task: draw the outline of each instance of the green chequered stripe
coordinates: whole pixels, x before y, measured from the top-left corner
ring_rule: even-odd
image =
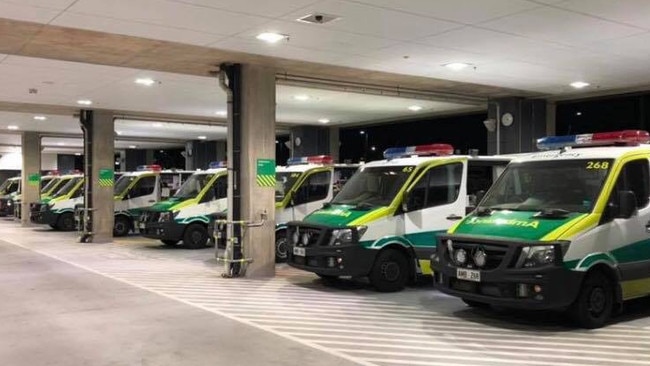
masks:
[[[102,187],[112,187],[113,185],[114,180],[112,179],[99,179],[99,185]]]
[[[276,180],[275,175],[257,175],[256,180],[258,186],[263,187],[275,187]]]

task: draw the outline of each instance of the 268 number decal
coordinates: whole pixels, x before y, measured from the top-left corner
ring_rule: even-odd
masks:
[[[588,161],[587,164],[586,169],[608,169],[609,167],[609,162],[607,161]]]

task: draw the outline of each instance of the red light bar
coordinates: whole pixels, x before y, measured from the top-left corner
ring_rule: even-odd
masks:
[[[543,150],[557,149],[571,146],[575,147],[584,146],[629,145],[636,145],[650,142],[650,133],[642,130],[621,130],[623,131],[604,132],[589,134],[585,134],[561,136],[551,136],[538,139],[537,144],[538,149]]]
[[[141,165],[137,167],[137,171],[161,171],[162,169],[163,168],[159,165]]]
[[[422,145],[405,147],[398,147],[390,148],[384,151],[384,158],[390,159],[407,156],[416,155],[420,156],[429,155],[452,155],[454,151],[453,145],[448,144],[430,144],[426,145]]]

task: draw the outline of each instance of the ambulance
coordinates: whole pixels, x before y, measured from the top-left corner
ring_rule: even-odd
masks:
[[[56,192],[56,190],[62,186],[61,183],[60,177],[57,172],[51,172],[46,175],[41,176],[40,189],[40,197],[41,199],[50,195]],[[20,219],[21,217],[21,207],[22,195],[20,191],[19,193],[12,198],[7,204],[13,208],[13,212],[11,213],[8,212],[9,215],[13,214],[15,218]],[[5,202],[0,199],[0,205],[4,206]]]
[[[433,144],[417,146],[390,148],[384,152],[385,160],[370,162],[361,166],[335,198],[300,221],[294,221],[287,224],[288,250],[288,262],[292,267],[315,273],[326,280],[343,276],[356,277],[368,277],[371,283],[378,291],[389,292],[402,290],[408,282],[420,275],[431,275],[428,258],[434,252],[436,235],[445,231],[464,216],[468,207],[473,208],[477,196],[486,190],[503,170],[509,161],[509,157],[488,157],[453,155],[453,146],[445,144]]]
[[[225,213],[227,206],[227,171],[225,162],[210,163],[208,170],[196,172],[187,179],[176,193],[168,199],[156,203],[152,206],[142,210],[138,223],[138,227],[141,235],[148,238],[160,240],[165,245],[174,246],[182,240],[185,247],[192,249],[198,249],[206,246],[210,238],[209,228],[212,220],[218,215]]]
[[[21,177],[13,177],[6,180],[0,187],[0,216],[9,216],[13,215],[14,209],[14,198],[20,194],[21,182]]]
[[[115,213],[113,235],[118,237],[127,235],[130,231],[135,231],[136,221],[144,209],[153,205],[158,201],[169,198],[193,172],[188,171],[162,170],[162,167],[158,165],[143,165],[137,167],[137,171],[124,173],[115,183],[114,188],[114,211]]]
[[[76,205],[83,202],[83,192],[84,176],[81,174],[73,174],[60,176],[63,184],[59,190],[50,197],[44,197],[38,202],[30,203],[30,222],[37,224],[48,225],[54,229],[64,231],[71,231],[75,229],[75,220],[74,213]]]
[[[358,166],[348,164],[334,165],[332,157],[324,155],[319,156],[297,157],[288,159],[286,166],[276,166],[276,183],[275,192],[276,210],[275,219],[276,223],[275,244],[276,262],[284,262],[287,258],[287,243],[286,222],[300,220],[313,211],[322,207],[324,203],[329,202],[334,196],[337,189],[342,186],[351,169],[356,170]]]
[[[567,311],[579,326],[594,329],[605,325],[613,313],[627,300],[650,295],[650,156],[650,135],[647,131],[624,131],[540,138],[537,142],[539,152],[514,160],[488,192],[474,211],[438,239],[437,252],[431,256],[435,287],[443,292],[459,297],[468,305],[476,307],[492,305],[500,307],[542,310],[550,309]]]

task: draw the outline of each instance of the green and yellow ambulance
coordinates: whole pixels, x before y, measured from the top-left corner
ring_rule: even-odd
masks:
[[[438,233],[443,232],[466,214],[467,207],[475,204],[476,198],[490,186],[509,161],[509,157],[485,157],[452,155],[453,147],[445,143],[387,149],[384,153],[385,160],[371,162],[361,166],[332,201],[308,215],[301,221],[289,222],[287,230],[290,265],[329,279],[343,276],[368,277],[372,285],[379,291],[399,291],[411,280],[422,274],[431,274],[428,261],[435,248],[435,243],[431,240]]]
[[[538,139],[538,148],[543,151],[514,160],[488,192],[474,211],[438,239],[438,249],[431,259],[431,265],[435,272],[434,282],[436,289],[461,298],[470,306],[494,305],[507,308],[567,310],[582,327],[593,328],[603,326],[625,300],[650,295],[650,144],[650,135],[644,131],[622,131],[566,136],[556,136]]]
[[[168,199],[161,201],[142,211],[138,224],[139,230],[142,236],[159,240],[166,245],[172,246],[177,244],[182,240],[185,247],[192,249],[204,248],[210,239],[210,234],[208,230],[212,221],[216,216],[225,212],[227,208],[227,170],[224,162],[210,163],[210,169],[203,171],[197,171],[187,179],[176,193]]]
[[[14,209],[14,198],[20,194],[21,184],[21,177],[13,177],[6,180],[0,187],[0,217],[9,216],[13,215]]]
[[[276,178],[275,197],[276,205],[275,220],[276,224],[275,241],[275,253],[277,262],[284,262],[287,258],[287,245],[286,222],[302,219],[311,212],[322,207],[324,203],[329,202],[340,189],[345,182],[351,170],[356,170],[358,166],[351,164],[333,164],[333,160],[330,156],[320,155],[316,156],[296,157],[288,159],[286,166],[276,166]]]
[[[66,231],[71,231],[75,229],[75,222],[74,213],[76,205],[83,201],[83,188],[84,178],[82,174],[73,174],[71,175],[65,175],[61,176],[60,188],[52,195],[48,197],[44,197],[38,202],[30,203],[30,221],[33,223],[47,225],[57,230]]]
[[[62,186],[60,177],[57,171],[52,171],[47,174],[42,176],[41,175],[40,192],[40,198],[42,199],[56,192],[56,190]],[[13,214],[15,218],[20,219],[21,217],[21,208],[22,194],[20,193],[16,195],[12,199],[8,204],[13,206]]]

